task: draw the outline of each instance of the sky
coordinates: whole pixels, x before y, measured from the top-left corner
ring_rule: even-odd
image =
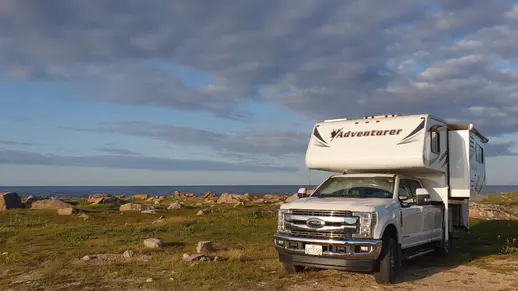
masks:
[[[318,183],[328,174],[306,170],[304,156],[314,122],[335,118],[361,118],[366,115],[429,113],[454,122],[473,123],[490,139],[487,151],[487,184],[517,184],[518,158],[518,2],[497,0],[449,1],[396,0],[392,1],[278,0],[249,1],[233,0],[206,1],[60,0],[45,1],[2,0],[0,6],[0,185],[146,185],[293,184]]]

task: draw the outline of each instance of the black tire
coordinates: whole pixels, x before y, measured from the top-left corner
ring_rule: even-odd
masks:
[[[284,268],[287,273],[292,274],[299,273],[303,271],[304,271],[305,267],[303,266],[293,265],[295,264],[289,263],[283,263]]]
[[[396,242],[392,237],[387,237],[383,242],[382,251],[380,255],[379,265],[374,275],[376,282],[380,284],[392,284],[395,282],[398,271],[398,261],[399,263],[398,247]]]

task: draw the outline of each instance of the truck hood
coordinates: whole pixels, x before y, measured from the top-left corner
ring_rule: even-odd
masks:
[[[300,209],[323,210],[337,210],[350,211],[369,212],[374,211],[379,208],[388,208],[398,203],[392,199],[382,198],[348,198],[332,197],[326,198],[308,197],[306,198],[298,199],[295,201],[281,205],[281,209]]]

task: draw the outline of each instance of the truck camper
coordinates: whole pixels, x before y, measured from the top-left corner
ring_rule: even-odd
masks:
[[[404,115],[391,115],[366,116],[361,119],[345,119],[328,120],[315,124],[311,133],[305,159],[307,169],[333,173],[308,196],[305,188],[300,188],[297,200],[281,205],[278,215],[278,229],[274,236],[274,244],[286,271],[291,273],[300,271],[308,267],[373,272],[378,283],[393,283],[399,272],[402,260],[434,252],[442,256],[450,253],[453,229],[469,229],[469,198],[479,194],[486,183],[484,149],[488,140],[471,124],[452,124],[428,114]]]

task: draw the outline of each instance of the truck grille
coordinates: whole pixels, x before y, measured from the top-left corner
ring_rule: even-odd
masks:
[[[352,237],[352,235],[358,232],[359,226],[358,217],[352,216],[352,212],[348,211],[324,210],[309,210],[295,209],[291,211],[290,215],[285,216],[286,229],[290,231],[290,235],[296,237],[300,237],[324,239],[348,239]]]
[[[330,216],[332,217],[337,216],[352,216],[352,212],[348,211],[332,210],[300,210],[294,209],[296,210],[292,210],[292,214],[296,215],[315,216]]]

